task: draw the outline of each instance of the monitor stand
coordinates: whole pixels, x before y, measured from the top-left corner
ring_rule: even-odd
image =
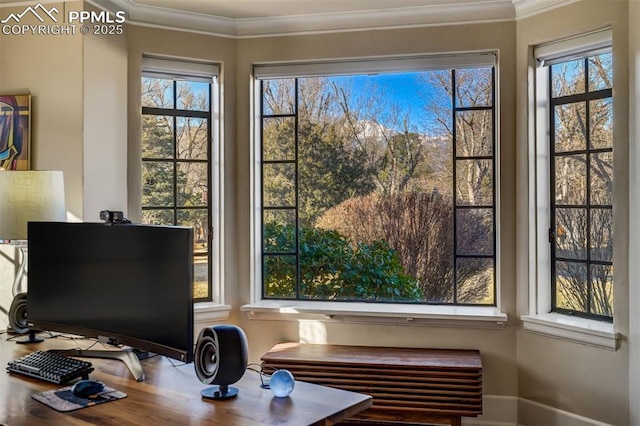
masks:
[[[118,350],[93,350],[89,349],[85,350],[81,349],[55,350],[53,351],[69,356],[92,358],[114,359],[122,361],[128,368],[137,382],[144,381],[145,375],[140,360],[140,359],[145,357],[139,354],[132,348],[125,348]],[[145,352],[140,353],[145,355]]]
[[[18,344],[22,344],[39,343],[44,341],[44,339],[36,336],[37,333],[41,332],[41,330],[38,330],[30,329],[27,338],[20,340],[16,340],[14,341]]]

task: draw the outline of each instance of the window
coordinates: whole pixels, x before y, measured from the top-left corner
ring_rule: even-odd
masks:
[[[256,180],[256,231],[257,271],[263,299],[307,300],[496,306],[496,118],[494,53],[473,55],[256,66]]]
[[[144,58],[142,80],[142,221],[147,224],[188,226],[194,229],[195,254],[194,259],[194,301],[211,301],[214,297],[212,283],[212,270],[215,265],[213,254],[213,225],[215,218],[212,201],[214,194],[214,181],[217,176],[212,170],[212,160],[216,154],[212,143],[217,125],[214,116],[217,99],[216,77],[218,68],[209,64],[177,62],[154,58]]]
[[[541,207],[548,205],[548,219],[540,221],[539,232],[546,232],[549,261],[547,271],[540,270],[540,274],[548,273],[548,300],[541,298],[548,306],[539,306],[539,312],[553,312],[608,321],[613,321],[613,141],[612,57],[609,31],[603,31],[541,47],[536,50],[536,56],[541,65],[537,72],[537,88],[540,119],[538,130],[543,135],[548,128],[549,139],[538,136],[539,158],[548,158],[538,171],[547,173],[548,191],[542,191],[538,198]],[[548,201],[543,200],[541,193],[548,193]]]

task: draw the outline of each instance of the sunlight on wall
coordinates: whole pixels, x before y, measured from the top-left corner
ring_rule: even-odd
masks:
[[[325,326],[322,322],[314,320],[298,320],[299,338],[299,343],[304,343],[327,344],[327,331]]]

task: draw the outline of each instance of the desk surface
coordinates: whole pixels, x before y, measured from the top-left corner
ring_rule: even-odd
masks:
[[[175,366],[165,357],[158,356],[141,362],[146,375],[145,382],[135,382],[124,363],[115,360],[89,359],[95,368],[90,377],[129,395],[123,399],[66,413],[58,412],[31,398],[32,394],[60,387],[54,384],[24,376],[0,372],[0,421],[12,426],[39,424],[58,425],[84,425],[89,424],[112,425],[151,425],[158,426],[172,424],[240,425],[244,426],[263,425],[330,425],[355,414],[371,406],[371,396],[296,381],[294,390],[288,398],[277,398],[269,391],[259,387],[260,381],[259,374],[248,370],[241,380],[232,386],[239,388],[239,396],[225,401],[212,401],[201,398],[200,391],[208,386],[200,383],[196,376],[193,364]],[[20,345],[6,340],[7,335],[0,335],[0,363],[4,368],[9,361],[36,350],[75,348],[79,345],[68,339],[60,337],[46,340],[39,344]],[[85,348],[89,346],[84,340],[79,346]]]

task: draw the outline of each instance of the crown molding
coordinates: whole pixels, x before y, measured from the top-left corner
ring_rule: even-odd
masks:
[[[582,0],[484,0],[403,8],[350,12],[296,15],[242,19],[237,19],[139,4],[134,0],[84,0],[89,4],[98,8],[114,12],[122,10],[127,13],[127,23],[135,25],[164,28],[213,35],[230,38],[257,38],[262,37],[387,29],[507,21],[523,19]],[[0,4],[0,8],[33,4],[33,1],[5,1]],[[42,4],[56,2],[61,0],[39,0]]]
[[[86,0],[91,4],[111,11],[122,10],[126,11],[128,16],[127,22],[136,25],[168,28],[233,38],[252,38],[274,36],[354,31],[443,25],[452,24],[490,22],[514,20],[515,16],[512,0],[488,0],[476,2],[366,11],[283,16],[260,18],[236,19],[189,12],[179,12],[165,8],[138,4],[133,0]]]
[[[517,20],[526,18],[561,7],[580,1],[581,0],[512,0],[515,8],[515,15]]]

